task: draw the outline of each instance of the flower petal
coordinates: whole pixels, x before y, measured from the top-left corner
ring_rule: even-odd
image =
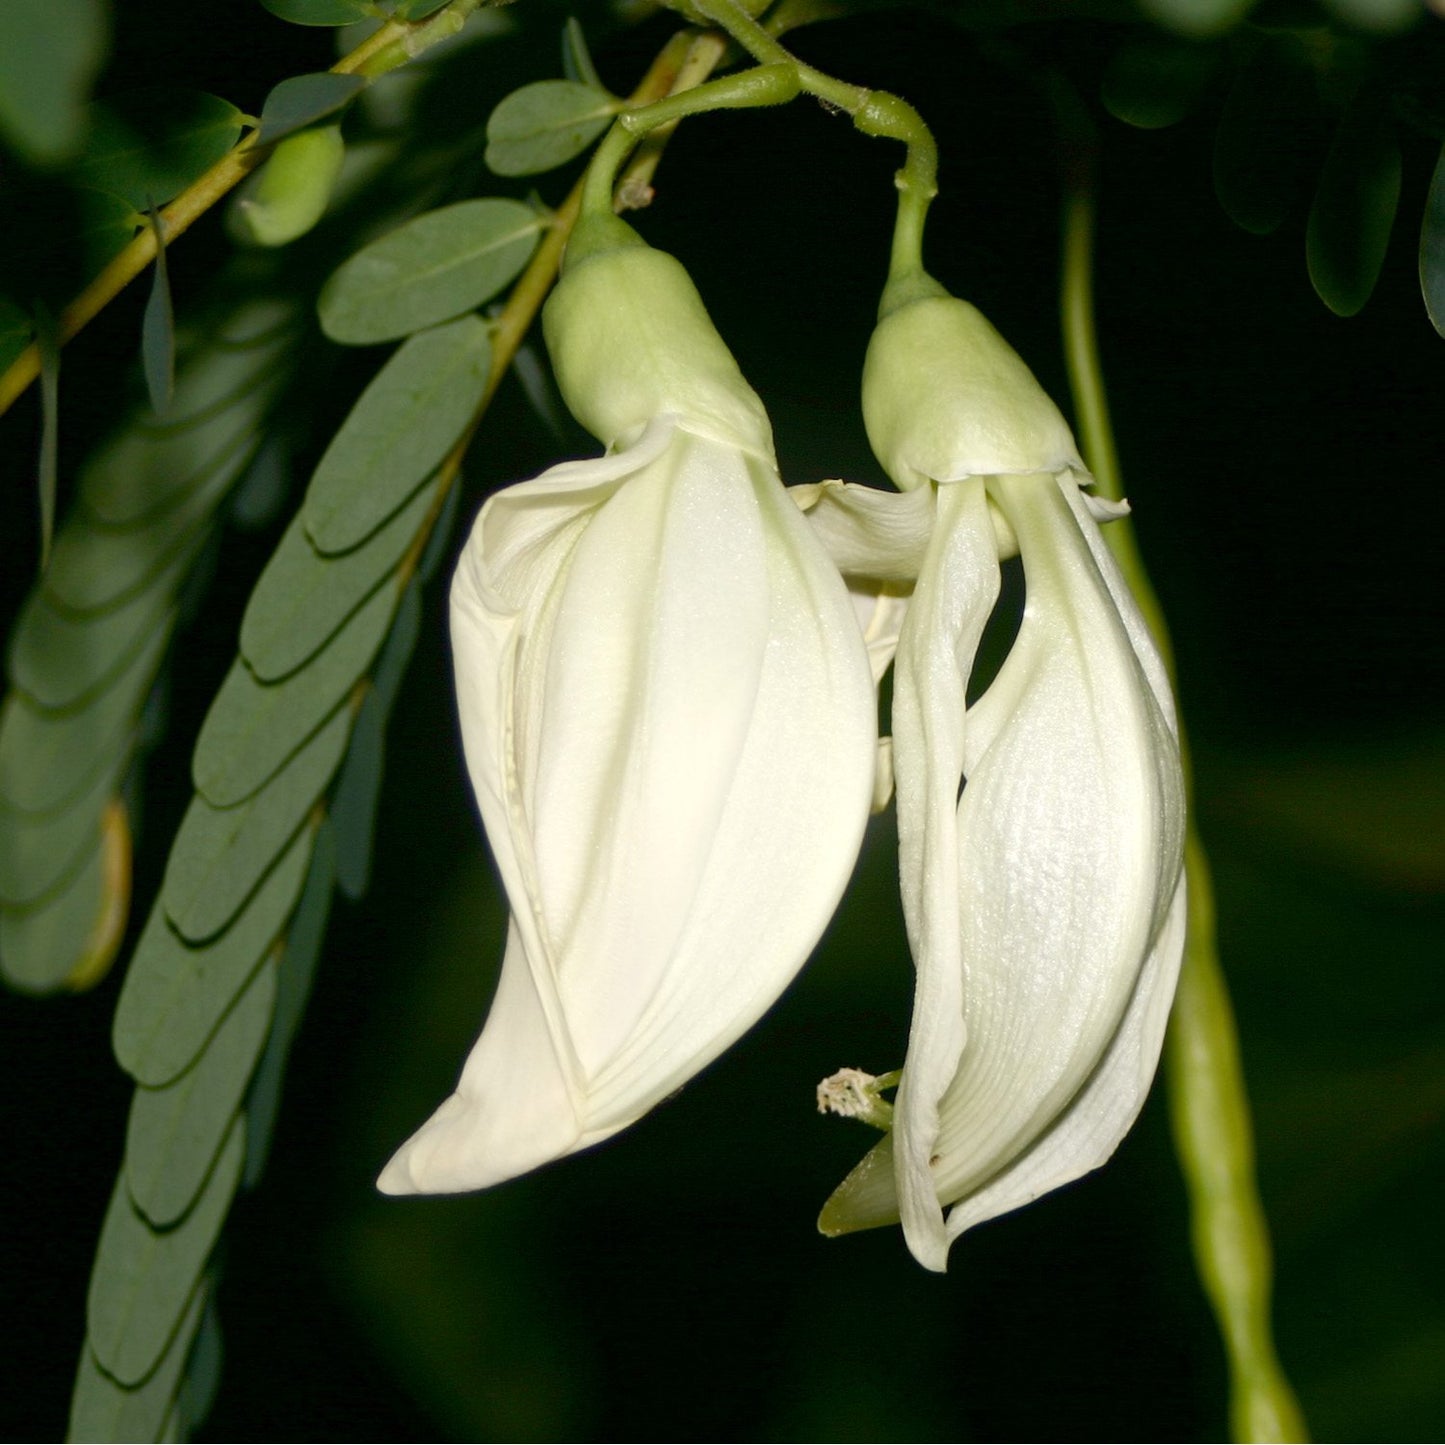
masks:
[[[484,510],[453,595],[458,681],[469,767],[513,908],[514,928],[498,996],[455,1094],[406,1148],[386,1177],[427,1189],[477,1188],[598,1140],[635,1119],[706,1064],[762,1014],[801,967],[838,900],[860,843],[872,785],[876,724],[865,650],[843,584],[763,456],[672,423],[652,425],[632,449],[504,492]]]
[[[905,903],[918,973],[918,996],[893,1131],[839,1187],[819,1223],[828,1232],[885,1222],[898,1209],[911,1250],[928,1268],[943,1269],[948,1243],[963,1230],[1103,1163],[1136,1114],[1156,1061],[1181,946],[1182,782],[1171,717],[1155,686],[1163,668],[1072,480],[1035,476],[989,478],[987,490],[1020,543],[1028,595],[1019,636],[994,682],[966,714],[961,704],[976,637],[957,611],[922,605],[930,588],[962,604],[967,587],[931,561],[919,581],[899,652],[895,697],[900,833]],[[940,487],[940,528],[978,533],[979,521],[944,520],[951,492],[985,486],[977,480]],[[947,687],[921,688],[930,660]],[[958,1202],[945,1226],[939,1205]]]

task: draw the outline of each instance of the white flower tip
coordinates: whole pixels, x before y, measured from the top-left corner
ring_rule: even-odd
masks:
[[[574,1117],[535,1117],[520,1121],[510,1113],[499,1117],[459,1092],[453,1093],[392,1157],[377,1180],[378,1191],[391,1195],[464,1193],[487,1188],[523,1174],[570,1153],[581,1145],[581,1131]]]

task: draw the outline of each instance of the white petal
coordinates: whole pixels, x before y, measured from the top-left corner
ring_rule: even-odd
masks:
[[[905,494],[831,480],[787,489],[789,496],[807,516],[816,534],[844,577],[869,579],[910,590],[927,552],[934,525],[935,495],[931,487]]]
[[[634,1120],[733,1042],[773,1001],[805,961],[846,883],[865,823],[874,769],[874,703],[864,647],[842,582],[763,458],[682,427],[652,427],[630,451],[503,493],[485,510],[454,593],[459,685],[468,762],[513,908],[515,929],[498,997],[455,1095],[408,1147],[412,1185],[430,1189],[477,1188],[594,1141]],[[525,1128],[496,1116],[521,1114]]]
[[[1077,517],[1051,478],[999,478],[990,486],[1019,538],[1026,577],[1025,617],[1017,640],[998,677],[965,722],[965,788],[958,812],[964,999],[972,1045],[940,1106],[936,1177],[940,1199],[962,1200],[1010,1166],[1069,1107],[1116,1037],[1178,881],[1182,792],[1177,749]]]
[[[1022,1155],[984,1187],[952,1207],[946,1224],[950,1241],[979,1223],[1016,1209],[1106,1163],[1139,1114],[1156,1072],[1181,962],[1187,921],[1186,883],[1181,873],[1164,926],[1148,955],[1121,1025],[1099,1065],[1057,1121]]]
[[[1158,1054],[1181,944],[1183,897],[1178,890],[1183,804],[1176,743],[1153,684],[1157,661],[1121,581],[1098,557],[1103,544],[1072,483],[1036,476],[989,479],[988,487],[1021,544],[1027,592],[1024,621],[1009,657],[986,693],[965,715],[961,700],[976,638],[959,613],[925,612],[920,602],[942,570],[921,577],[900,646],[895,694],[900,836],[921,839],[900,858],[918,978],[918,999],[893,1130],[838,1189],[819,1223],[827,1231],[867,1227],[900,1212],[912,1252],[928,1267],[942,1269],[949,1241],[964,1229],[1102,1163],[1136,1114]],[[928,658],[947,685],[925,694],[916,681]],[[976,482],[940,487],[940,527],[949,494]],[[903,780],[923,758],[917,789]],[[899,701],[921,715],[904,726]],[[945,1228],[938,1206],[958,1201]],[[955,809],[959,776],[968,778]]]
[[[964,756],[965,694],[976,650],[1000,588],[993,529],[981,478],[940,488],[934,534],[903,626],[895,672],[893,715],[902,897],[917,977],[906,1069],[897,1096],[894,1133],[899,1204],[910,1248],[930,1268],[941,1269],[946,1252],[944,1224],[930,1162],[940,1124],[939,1105],[966,1052],[969,1032],[965,1022],[959,839],[955,816]]]

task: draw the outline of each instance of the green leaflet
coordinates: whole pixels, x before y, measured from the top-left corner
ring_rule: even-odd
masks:
[[[1194,38],[1203,38],[1222,33],[1237,24],[1249,10],[1255,0],[1143,0],[1142,8],[1151,16],[1162,24],[1184,35]]]
[[[60,988],[81,958],[104,905],[104,857],[98,830],[94,849],[65,885],[40,904],[22,911],[0,908],[0,958],[6,982],[22,992],[43,993]]]
[[[180,1339],[181,1326],[206,1259],[218,1235],[237,1186],[244,1153],[244,1119],[237,1116],[196,1205],[179,1224],[165,1232],[154,1231],[132,1205],[123,1173],[118,1180],[102,1229],[87,1301],[87,1320],[90,1345],[100,1366],[122,1385],[136,1386],[156,1368],[171,1343]]]
[[[1307,227],[1306,250],[1310,279],[1324,303],[1339,316],[1353,316],[1364,306],[1374,287],[1385,256],[1399,198],[1403,165],[1385,93],[1363,87],[1342,116],[1319,180]]]
[[[512,92],[499,103],[488,120],[486,163],[495,174],[506,176],[534,174],[561,166],[582,153],[608,126],[614,116],[624,108],[624,103],[604,90],[577,81],[557,79],[534,82]]]
[[[437,498],[438,484],[421,488],[407,504],[364,543],[350,552],[328,558],[317,553],[305,530],[303,515],[297,514],[263,572],[251,596],[240,629],[240,652],[257,678],[267,682],[283,678],[311,659],[373,590],[395,570],[419,532]]]
[[[199,425],[166,432],[129,428],[100,450],[82,472],[81,501],[97,525],[118,528],[148,525],[204,487],[208,494],[224,489],[244,467],[257,423],[257,413],[248,406],[225,410]]]
[[[263,1172],[270,1147],[291,1045],[305,1010],[325,934],[336,873],[335,830],[328,821],[317,830],[311,866],[303,892],[288,931],[279,966],[277,995],[270,1033],[246,1098],[247,1154],[243,1182],[248,1189],[255,1186]]]
[[[168,922],[163,901],[158,898],[134,952],[117,1005],[111,1042],[118,1062],[139,1084],[156,1088],[168,1084],[192,1065],[283,929],[300,895],[312,857],[314,834],[303,827],[238,916],[220,936],[204,947],[193,947],[180,938]]]
[[[133,1389],[120,1384],[100,1367],[88,1341],[83,1345],[72,1401],[67,1439],[78,1442],[109,1441],[149,1441],[163,1438],[161,1433],[182,1378],[203,1314],[207,1314],[208,1288],[203,1281],[193,1293],[176,1332],[154,1370]]]
[[[394,11],[397,18],[412,21],[418,21],[439,10],[449,0],[396,0]]]
[[[136,1087],[126,1134],[124,1169],[132,1203],[157,1229],[174,1225],[193,1204],[236,1114],[269,1033],[277,994],[277,964],[271,958],[256,972],[195,1063],[176,1080],[160,1088]]]
[[[279,18],[300,25],[338,27],[369,19],[372,15],[372,7],[363,0],[261,0],[266,9]]]
[[[120,196],[137,211],[167,204],[228,153],[242,134],[242,113],[226,100],[198,91],[166,87],[135,91],[99,102],[93,109],[91,138],[75,169],[76,181]]]
[[[36,906],[71,878],[90,854],[99,848],[102,814],[118,788],[127,760],[123,753],[114,754],[95,775],[88,788],[58,812],[38,815],[13,812],[0,805],[0,907],[21,909]]]
[[[231,808],[256,794],[333,711],[367,669],[386,635],[398,598],[391,587],[378,588],[309,663],[279,682],[259,682],[243,659],[238,658],[225,679],[202,726],[193,759],[192,776],[199,795],[216,808]]]
[[[1419,261],[1420,280],[1427,313],[1437,332],[1445,337],[1445,148],[1443,146],[1433,174],[1422,219]]]
[[[419,588],[414,584],[408,588],[374,671],[371,686],[359,711],[346,758],[332,800],[331,815],[336,837],[336,870],[338,887],[349,899],[360,899],[368,884],[376,812],[383,773],[386,723],[420,631],[421,605]]]
[[[295,76],[282,81],[269,92],[262,108],[257,144],[269,144],[343,109],[367,84],[363,76],[326,71]]]
[[[307,531],[321,553],[345,552],[364,540],[401,507],[457,441],[480,402],[487,384],[491,349],[486,325],[470,315],[408,338],[367,387],[328,448],[312,477],[303,507]]]
[[[417,216],[355,254],[330,277],[319,296],[318,307],[322,328],[334,341],[360,345],[397,339],[469,312],[498,293],[519,274],[535,250],[544,223],[532,208],[510,199],[468,200]]]
[[[201,796],[194,798],[174,841],[160,893],[167,915],[181,936],[192,943],[206,943],[228,926],[299,828],[308,810],[329,782],[341,760],[353,722],[350,708],[343,705],[258,794],[238,806],[216,809]]]
[[[83,142],[86,125],[86,102],[91,82],[105,56],[108,26],[102,0],[5,0],[0,7],[0,135],[23,156],[36,164],[49,165],[66,160]]]
[[[84,709],[64,714],[48,713],[13,691],[0,709],[0,800],[21,812],[52,813],[83,794],[119,747],[126,746],[167,644],[174,616],[168,616],[103,692],[92,699]]]
[[[106,611],[74,617],[58,609],[42,590],[32,592],[23,610],[13,637],[9,662],[12,684],[38,706],[50,712],[67,712],[85,704],[124,672],[129,662],[165,622],[175,594],[194,554],[189,548],[183,551],[143,589]]]
[[[567,79],[588,85],[598,90],[605,89],[593,62],[583,29],[575,16],[569,16],[564,27],[562,43],[562,56],[564,73]]]
[[[1152,33],[1124,41],[1110,60],[1101,84],[1101,99],[1112,116],[1141,129],[1161,129],[1178,123],[1194,110],[1215,71],[1219,57],[1216,48]]]

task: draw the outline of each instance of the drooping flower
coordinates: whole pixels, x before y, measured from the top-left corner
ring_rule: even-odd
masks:
[[[766,415],[713,327],[683,267],[613,220],[573,237],[573,257],[545,313],[546,337],[563,395],[574,414],[611,450],[598,460],[567,463],[496,495],[482,508],[455,575],[450,603],[458,696],[467,766],[512,910],[498,993],[454,1093],[390,1161],[378,1184],[390,1194],[480,1189],[602,1140],[636,1120],[720,1053],[767,1009],[807,959],[842,893],[860,844],[873,784],[877,718],[867,658],[841,578],[779,482]]]
[[[971,305],[928,289],[884,316],[869,347],[863,405],[872,446],[903,495],[827,483],[800,499],[857,591],[877,590],[896,639],[893,740],[904,911],[917,973],[914,1015],[890,1131],[827,1201],[819,1227],[834,1234],[900,1220],[919,1262],[942,1271],[950,1242],[968,1227],[1019,1206],[1105,1162],[1137,1115],[1154,1074],[1184,941],[1183,790],[1172,700],[1162,662],[1096,523],[1111,510],[1080,491],[1089,480],[1066,424],[1021,360]],[[1000,559],[1019,553],[1027,596],[1018,635],[997,674],[973,703],[966,701],[978,646],[1000,590]],[[903,618],[887,595],[913,581]]]

